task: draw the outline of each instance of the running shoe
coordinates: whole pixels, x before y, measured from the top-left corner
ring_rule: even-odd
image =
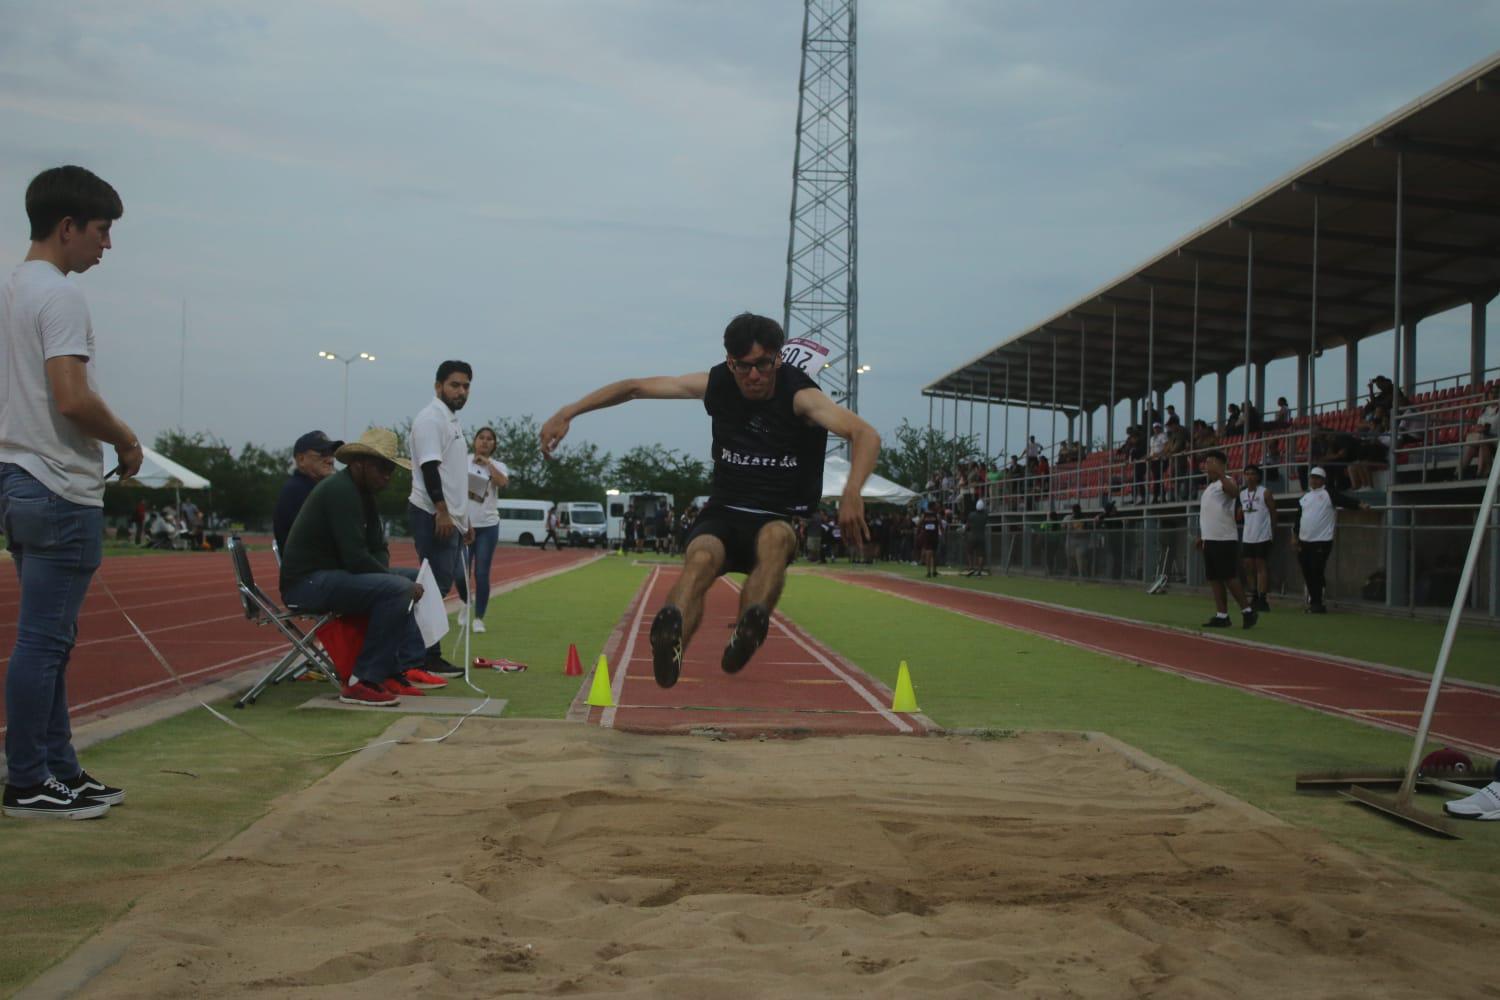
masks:
[[[425,691],[406,682],[403,675],[397,675],[383,680],[381,687],[384,691],[397,696],[425,696]]]
[[[1216,616],[1203,623],[1202,628],[1229,628],[1232,624],[1231,619],[1227,616]]]
[[[1469,796],[1444,803],[1444,810],[1448,815],[1460,818],[1487,821],[1500,820],[1500,780],[1496,780]]]
[[[416,688],[431,690],[445,688],[448,682],[442,678],[421,668],[409,668],[402,673],[406,683]]]
[[[1271,608],[1265,595],[1259,595],[1254,602],[1254,607],[1257,612],[1262,613],[1270,612]]]
[[[342,689],[339,696],[340,702],[369,707],[395,707],[399,705],[400,698],[377,685],[361,680],[355,680]]]
[[[113,806],[121,804],[125,798],[125,792],[122,788],[112,787],[83,771],[74,780],[62,782],[78,796]]]
[[[680,609],[669,604],[663,606],[654,618],[650,634],[655,680],[660,688],[669,688],[675,685],[679,679],[683,654],[682,632],[683,628],[683,619]]]
[[[429,656],[423,664],[422,669],[432,674],[442,677],[464,677],[464,669],[448,661],[441,656],[433,657]]]
[[[770,612],[763,604],[751,604],[743,613],[729,642],[726,646],[721,661],[721,667],[727,673],[736,673],[743,668],[766,638],[770,620]]]
[[[487,630],[483,620],[479,618],[475,618],[472,622],[471,629],[474,633],[479,634],[485,633]]]
[[[1242,629],[1248,629],[1253,628],[1258,620],[1258,612],[1252,608],[1247,611],[1242,611]]]
[[[48,777],[43,783],[25,788],[7,784],[3,797],[3,811],[6,816],[17,818],[43,818],[76,820],[96,818],[105,815],[111,807],[108,803],[82,797],[56,778]]]

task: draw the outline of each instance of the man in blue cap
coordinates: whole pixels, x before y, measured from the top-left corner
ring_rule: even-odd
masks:
[[[279,553],[284,553],[288,536],[298,513],[316,484],[334,472],[334,454],[345,442],[331,440],[319,429],[300,435],[293,447],[294,470],[285,481],[278,497],[273,517],[273,533]]]

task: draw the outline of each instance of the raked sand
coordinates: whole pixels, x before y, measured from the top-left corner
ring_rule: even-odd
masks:
[[[1328,846],[1320,837],[1208,798],[1172,778],[1138,768],[1108,745],[1073,736],[1027,735],[1009,739],[878,737],[769,742],[635,736],[568,723],[473,720],[445,745],[406,745],[346,765],[312,788],[281,800],[267,817],[215,854],[167,876],[104,936],[125,952],[83,990],[83,997],[483,997],[487,996],[782,997],[1414,997],[1496,996],[1495,926],[1453,899]],[[443,724],[426,719],[418,731],[435,735]]]

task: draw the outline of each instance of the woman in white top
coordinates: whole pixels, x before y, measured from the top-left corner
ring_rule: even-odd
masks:
[[[1270,611],[1266,595],[1268,590],[1268,558],[1273,539],[1276,508],[1273,493],[1263,485],[1262,469],[1256,464],[1248,464],[1244,470],[1246,485],[1240,492],[1239,500],[1243,514],[1243,529],[1241,543],[1241,556],[1245,564],[1246,578],[1251,587],[1250,602],[1257,612]]]
[[[493,556],[498,540],[497,492],[508,484],[508,470],[505,465],[492,457],[497,447],[497,434],[491,427],[484,427],[475,433],[468,469],[468,519],[474,530],[474,539],[469,549],[469,559],[474,571],[474,616],[471,628],[478,634],[486,631],[483,621],[490,593],[490,575]],[[462,610],[458,619],[463,623],[465,616]]]

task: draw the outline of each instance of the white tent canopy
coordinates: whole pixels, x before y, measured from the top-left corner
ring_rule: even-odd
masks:
[[[143,463],[139,473],[127,480],[122,480],[122,484],[154,488],[170,488],[194,490],[211,488],[211,483],[200,475],[148,448],[143,448]]]
[[[861,496],[867,500],[895,504],[903,504],[917,499],[917,494],[879,475],[871,474],[861,491]],[[823,498],[836,498],[842,495],[850,473],[850,465],[847,459],[831,455],[825,458],[822,491]]]

